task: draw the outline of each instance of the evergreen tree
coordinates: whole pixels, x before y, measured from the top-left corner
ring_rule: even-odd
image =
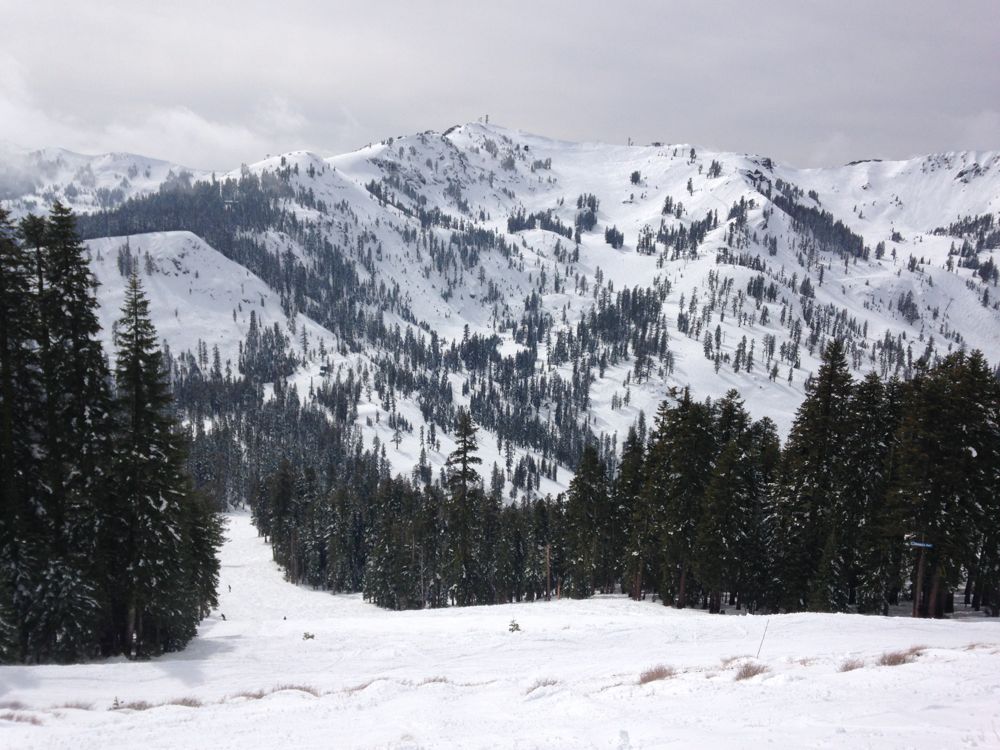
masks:
[[[899,425],[902,387],[896,379],[884,384],[873,374],[866,377],[856,388],[851,406],[849,442],[845,447],[846,476],[853,479],[845,485],[849,513],[843,521],[843,533],[854,536],[857,544],[852,547],[850,580],[852,584],[852,602],[856,601],[859,611],[888,615],[890,604],[897,599],[901,576],[903,530],[898,505],[890,502],[888,493],[896,464],[897,441],[896,434]]]
[[[749,439],[754,468],[756,502],[750,511],[737,520],[743,528],[742,535],[747,541],[739,556],[738,607],[744,605],[752,612],[762,605],[772,609],[775,597],[774,575],[776,552],[774,518],[772,510],[772,496],[781,458],[781,450],[776,425],[771,419],[765,417],[751,425]]]
[[[624,559],[622,567],[624,576],[623,585],[633,599],[642,599],[644,586],[653,580],[653,562],[655,555],[655,543],[652,511],[646,503],[648,496],[642,491],[646,480],[645,446],[638,430],[633,426],[629,431],[623,449],[614,487],[614,495],[622,517],[626,520]]]
[[[478,583],[478,571],[475,556],[479,526],[476,511],[479,505],[481,478],[475,467],[482,463],[477,454],[476,428],[467,410],[460,409],[455,422],[456,449],[447,458],[447,485],[449,492],[448,533],[449,545],[449,581],[456,604],[463,605],[475,603]]]
[[[931,549],[913,551],[910,561],[914,586],[914,613],[920,616],[942,617],[945,612],[947,592],[958,583],[963,568],[974,568],[986,510],[991,508],[998,488],[997,469],[1000,453],[998,386],[980,352],[969,355],[960,352],[948,356],[937,366],[913,382],[906,402],[899,434],[899,465],[890,499],[902,509],[904,529],[918,540],[933,545]]]
[[[781,605],[791,610],[799,609],[815,599],[811,594],[823,552],[843,503],[843,489],[846,478],[841,472],[840,451],[846,440],[852,382],[842,341],[834,339],[824,350],[820,370],[807,387],[805,399],[798,410],[783,455],[780,484],[777,489],[776,508],[781,558],[778,565],[779,586],[783,592]],[[834,554],[843,556],[839,548]]]
[[[737,392],[731,391],[715,405],[715,437],[723,449],[713,469],[698,516],[692,555],[692,567],[700,583],[708,591],[708,606],[711,613],[720,612],[722,591],[727,590],[734,594],[738,591],[741,574],[741,560],[753,538],[753,522],[758,514],[759,499],[761,492],[758,469],[752,452],[749,432],[750,422],[749,417]]]
[[[21,658],[28,634],[18,626],[31,603],[25,593],[33,590],[32,573],[37,567],[37,555],[44,555],[44,532],[38,512],[38,486],[37,465],[32,448],[37,441],[38,409],[40,390],[36,342],[37,301],[32,283],[33,273],[30,258],[17,241],[14,229],[5,211],[0,207],[0,662]]]
[[[123,650],[133,656],[179,649],[194,635],[196,624],[208,603],[204,597],[214,590],[217,565],[212,544],[220,540],[218,521],[201,507],[203,500],[192,493],[183,472],[183,451],[170,410],[170,396],[155,332],[149,316],[148,304],[135,273],[130,278],[115,338],[118,351],[115,375],[119,429],[115,449],[114,475],[116,482],[114,517],[118,521],[108,541],[113,547],[113,590],[118,601],[113,609],[120,617],[118,624]],[[200,530],[192,536],[192,527]]]
[[[661,552],[659,591],[664,603],[673,602],[679,609],[686,606],[697,523],[714,462],[716,450],[711,409],[708,404],[693,401],[686,388],[676,407],[671,409],[665,402],[658,415],[656,429],[649,452],[649,476],[645,489],[648,504],[657,516],[658,542]]]
[[[38,309],[36,327],[41,395],[37,437],[39,503],[44,544],[33,553],[39,573],[23,620],[28,633],[25,656],[31,660],[73,661],[94,654],[97,631],[108,614],[99,607],[107,562],[96,548],[102,518],[106,518],[112,425],[108,370],[98,336],[96,284],[76,229],[73,213],[57,202],[46,220],[31,216],[22,221],[22,234],[35,251],[35,291]]]
[[[736,521],[738,513],[747,511],[752,504],[752,480],[748,477],[745,447],[737,440],[731,440],[720,456],[707,490],[696,529],[691,563],[698,580],[707,590],[709,613],[719,613],[721,606],[721,594],[727,585],[733,585],[736,576],[737,556],[740,546],[747,541],[739,538]]]
[[[599,548],[602,531],[602,516],[609,503],[604,470],[596,450],[592,445],[587,445],[584,449],[575,475],[569,486],[566,503],[567,593],[574,598],[584,598],[593,594],[598,563]]]

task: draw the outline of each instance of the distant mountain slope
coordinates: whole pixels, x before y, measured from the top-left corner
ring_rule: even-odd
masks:
[[[116,252],[127,234],[134,253],[153,258],[150,288],[161,331],[175,353],[216,345],[234,363],[253,308],[262,323],[309,331],[293,382],[306,394],[311,383],[351,368],[370,374],[356,417],[370,440],[378,435],[394,468],[406,470],[418,463],[423,429],[448,427],[456,405],[468,405],[484,431],[487,458],[518,491],[554,491],[563,487],[583,440],[590,434],[610,453],[643,411],[648,421],[670,387],[690,386],[699,399],[737,388],[755,416],[770,416],[786,433],[825,340],[844,337],[855,370],[908,378],[920,357],[932,359],[957,348],[981,348],[993,364],[1000,360],[1000,324],[995,253],[1000,247],[1000,153],[959,152],[892,162],[867,161],[829,169],[793,169],[759,156],[714,152],[688,145],[622,146],[558,141],[490,125],[477,124],[395,138],[329,159],[303,151],[277,156],[202,183],[163,163],[134,157],[16,157],[33,187],[6,205],[37,210],[95,175],[70,203],[81,211],[112,208],[80,223],[92,242],[106,308],[120,291]],[[134,165],[138,171],[113,202],[100,192]],[[438,466],[449,447],[446,439],[427,459]],[[303,348],[289,335],[288,349]]]
[[[203,177],[204,173],[160,160],[127,153],[110,153],[93,156],[80,154],[59,148],[46,148],[32,151],[7,143],[0,143],[0,199],[15,216],[42,211],[56,199],[77,211],[86,212],[114,207],[129,198],[157,190],[163,183],[177,179],[185,180]]]

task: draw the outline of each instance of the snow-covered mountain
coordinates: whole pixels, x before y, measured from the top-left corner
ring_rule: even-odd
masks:
[[[80,213],[115,207],[129,198],[158,190],[161,184],[174,180],[189,180],[203,177],[204,173],[160,160],[127,153],[108,153],[94,156],[84,155],[60,148],[26,149],[0,140],[0,199],[14,216],[43,211],[57,199]]]
[[[785,434],[827,337],[845,337],[855,371],[906,377],[919,357],[936,357],[959,348],[981,348],[992,362],[1000,361],[1000,317],[993,255],[1000,247],[1000,152],[957,152],[892,162],[866,161],[828,169],[794,169],[754,155],[714,152],[686,144],[634,146],[565,142],[472,122],[449,130],[393,138],[329,159],[294,151],[213,178],[198,191],[189,183],[207,177],[162,162],[125,155],[83,157],[59,151],[4,153],[0,175],[9,207],[22,214],[59,198],[82,212],[118,206],[111,214],[82,224],[91,241],[106,324],[113,320],[122,291],[123,246],[146,277],[158,328],[174,352],[218,349],[234,370],[253,310],[259,324],[282,329],[299,365],[288,378],[303,395],[321,378],[366,372],[355,419],[369,441],[378,435],[394,468],[407,472],[419,460],[421,427],[447,424],[448,408],[467,403],[486,431],[481,440],[485,467],[538,459],[536,489],[543,493],[565,487],[577,431],[591,431],[612,449],[643,411],[648,419],[672,386],[689,386],[700,399],[738,389],[754,416],[770,416]],[[428,459],[438,465],[452,447],[445,434]]]

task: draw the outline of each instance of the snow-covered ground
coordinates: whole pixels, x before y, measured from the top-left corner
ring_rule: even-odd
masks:
[[[196,640],[182,653],[142,663],[117,660],[79,666],[0,667],[0,748],[297,748],[466,748],[841,747],[845,748],[1000,747],[1000,622],[977,619],[941,622],[839,615],[717,616],[612,598],[400,613],[382,611],[353,596],[334,596],[286,584],[245,514],[229,519],[229,538],[222,555],[221,610],[204,622]],[[878,666],[884,653],[923,647],[910,664]],[[661,664],[674,670],[674,675],[643,682],[641,674]],[[767,671],[744,680],[735,679],[744,663],[761,664]],[[851,671],[839,671],[850,659],[861,663]],[[520,624],[520,632],[509,632],[511,619]]]

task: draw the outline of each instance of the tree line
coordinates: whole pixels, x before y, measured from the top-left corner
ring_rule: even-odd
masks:
[[[221,522],[207,499],[193,491],[185,471],[185,440],[173,416],[170,391],[147,301],[136,274],[131,276],[114,337],[118,356],[112,371],[98,337],[96,284],[71,211],[56,202],[47,218],[29,215],[16,226],[0,210],[0,662],[71,662],[107,655],[147,656],[180,649],[194,636],[197,624],[216,603]]]
[[[1000,387],[981,353],[953,353],[932,368],[922,364],[911,382],[851,377],[842,341],[830,341],[783,447],[771,419],[751,420],[736,390],[715,401],[694,399],[686,388],[663,402],[650,429],[642,419],[631,429],[617,462],[587,444],[566,493],[504,505],[502,471],[481,475],[473,419],[461,409],[455,427],[456,448],[439,476],[390,477],[386,471],[366,486],[323,491],[312,472],[286,462],[259,487],[253,503],[256,519],[292,580],[338,591],[361,591],[377,605],[397,609],[492,603],[621,592],[638,599],[651,596],[676,607],[701,606],[714,613],[730,607],[761,611],[849,611],[884,614],[907,600],[917,616],[941,617],[952,609],[954,591],[963,583],[966,603],[1000,615],[1000,492]]]

